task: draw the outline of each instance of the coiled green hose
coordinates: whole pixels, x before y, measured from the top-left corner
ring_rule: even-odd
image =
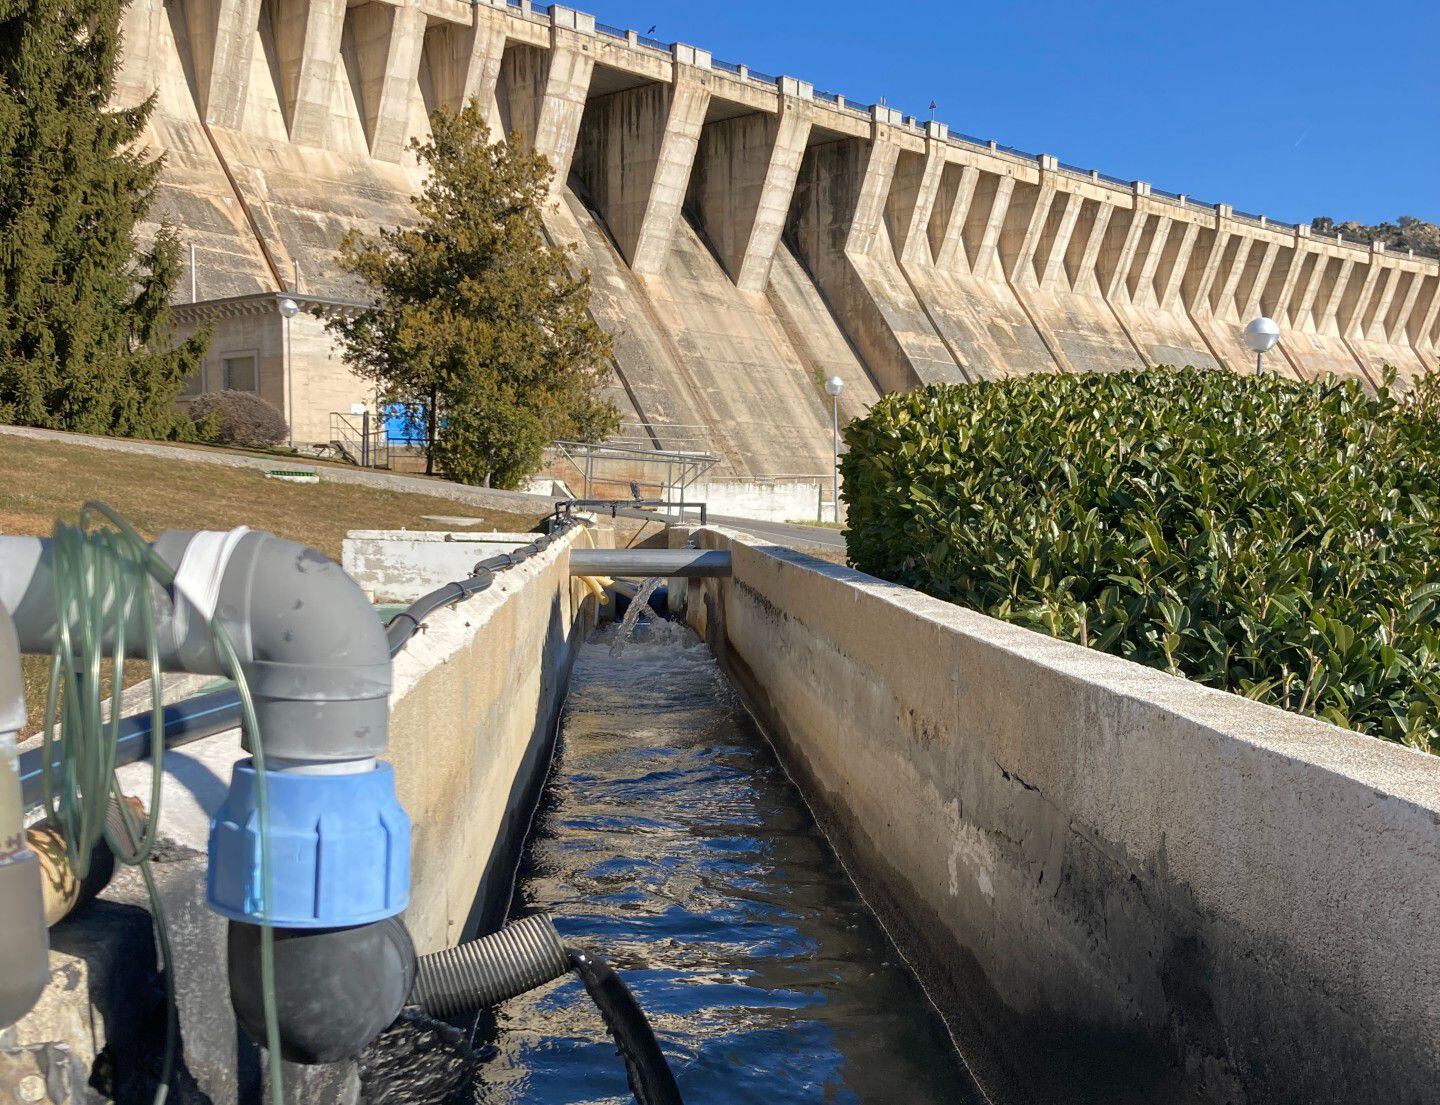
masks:
[[[53,533],[53,573],[57,619],[44,721],[43,763],[58,765],[44,774],[44,805],[51,820],[62,828],[72,868],[83,879],[94,847],[103,836],[119,861],[140,868],[157,929],[169,1009],[161,1078],[155,1092],[154,1105],[165,1104],[173,1073],[178,1034],[173,957],[162,903],[148,862],[159,825],[165,747],[162,740],[151,741],[152,777],[148,823],[139,830],[116,776],[116,750],[122,716],[123,667],[136,612],[150,674],[152,732],[163,732],[162,673],[155,624],[154,583],[174,596],[174,571],[120,514],[106,504],[92,501],[82,506],[76,526],[57,521]],[[227,631],[213,616],[205,623],[219,662],[235,684],[256,770],[262,901],[261,968],[264,1017],[268,1041],[280,1040],[275,1000],[273,929],[262,917],[270,896],[268,841],[269,817],[263,747],[250,691]],[[279,1049],[277,1045],[266,1048],[273,1105],[284,1105]],[[109,720],[104,720],[103,676],[110,675]]]

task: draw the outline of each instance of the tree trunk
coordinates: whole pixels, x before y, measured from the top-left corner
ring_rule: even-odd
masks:
[[[427,438],[426,475],[434,475],[434,452],[437,426],[436,409],[437,389],[432,387],[430,391],[429,402],[427,413]]]

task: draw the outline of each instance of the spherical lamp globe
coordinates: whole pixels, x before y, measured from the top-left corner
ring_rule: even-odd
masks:
[[[1255,319],[1246,326],[1243,332],[1243,339],[1247,347],[1253,352],[1260,354],[1270,351],[1279,342],[1280,332],[1277,323],[1271,318],[1262,316]]]

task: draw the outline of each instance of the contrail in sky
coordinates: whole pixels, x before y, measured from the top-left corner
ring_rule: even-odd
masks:
[[[1305,130],[1295,142],[1293,148],[1298,148],[1301,143],[1305,140],[1314,129],[1313,124],[1305,129]]]

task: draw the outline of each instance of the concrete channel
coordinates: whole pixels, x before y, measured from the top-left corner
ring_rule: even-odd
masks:
[[[851,880],[918,981],[915,1003],[932,1002],[981,1098],[1000,1103],[1427,1103],[1440,1081],[1440,946],[1426,937],[1440,911],[1440,761],[1031,633],[726,528],[671,527],[669,556],[649,553],[648,571],[700,554],[712,573],[670,587],[670,609],[703,643],[774,750]],[[593,582],[574,574],[608,531],[575,529],[465,603],[434,613],[395,662],[388,761],[413,824],[412,897],[404,919],[422,956],[495,928],[512,902],[517,858],[549,764],[573,666],[604,615]],[[0,1035],[0,1089],[25,1102],[91,1100],[88,1083],[137,1100],[162,1023],[154,949],[139,878],[125,870],[97,900],[51,929],[51,984],[33,1013]],[[259,1100],[264,1066],[226,1001],[225,921],[204,907],[205,836],[239,750],[235,734],[220,734],[168,756],[158,876],[175,941],[183,1059],[172,1100],[222,1105]],[[287,1101],[363,1101],[359,1067],[285,1068]],[[396,536],[396,587],[415,589],[417,562],[442,575],[472,553]],[[362,534],[371,597],[387,602],[384,536]],[[841,1099],[879,1102],[920,1100],[898,1085]],[[143,767],[123,769],[130,790],[144,789]]]

